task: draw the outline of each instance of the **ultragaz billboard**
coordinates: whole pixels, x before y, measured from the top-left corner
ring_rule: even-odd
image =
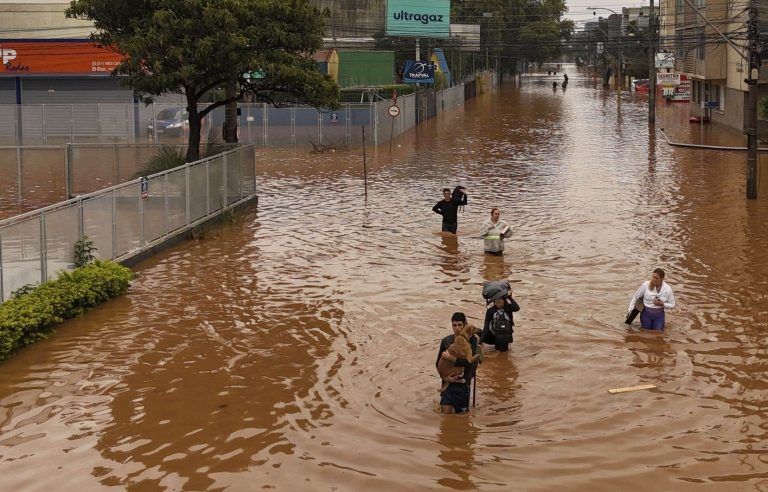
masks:
[[[450,30],[450,0],[387,0],[386,36],[418,37],[448,38]]]

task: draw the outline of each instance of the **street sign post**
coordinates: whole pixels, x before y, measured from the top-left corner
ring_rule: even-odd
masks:
[[[148,193],[149,181],[147,177],[142,177],[140,181],[140,188],[141,196],[142,198],[146,198],[148,197]]]

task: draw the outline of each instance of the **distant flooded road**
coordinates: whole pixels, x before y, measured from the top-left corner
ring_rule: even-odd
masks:
[[[759,201],[745,201],[745,154],[671,148],[658,133],[648,133],[645,96],[603,90],[573,71],[567,91],[553,91],[547,77],[528,79],[521,88],[506,86],[422,126],[375,154],[368,148],[369,190],[363,195],[362,152],[315,155],[270,153],[261,169],[259,206],[233,223],[212,227],[204,240],[186,242],[141,264],[128,294],[60,327],[55,335],[0,364],[0,489],[9,491],[180,490],[527,490],[768,491],[768,348],[768,183],[761,187]],[[482,281],[509,277],[519,304],[514,344],[508,353],[488,353],[478,372],[477,406],[466,416],[437,415],[439,381],[434,366],[439,339],[450,332],[450,314],[460,309],[482,324]],[[665,333],[645,333],[622,324],[631,293],[660,265],[676,293],[678,309],[668,312]],[[430,211],[445,186],[466,185],[470,203],[459,216],[459,237],[441,236],[439,216]],[[483,256],[478,228],[495,205],[515,230],[503,257]],[[685,122],[685,107],[659,104],[659,125],[681,140],[700,129]],[[653,383],[655,390],[610,395],[607,389]]]

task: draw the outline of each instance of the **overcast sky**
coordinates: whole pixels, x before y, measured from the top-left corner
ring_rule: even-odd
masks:
[[[593,16],[593,11],[587,10],[587,7],[602,7],[616,11],[617,13],[621,13],[622,7],[640,7],[649,5],[649,0],[638,0],[633,3],[629,1],[619,4],[620,0],[566,0],[568,11],[564,16],[575,21],[577,29],[583,27],[585,21],[590,20],[595,20],[600,16],[607,17],[613,13],[608,10],[595,10],[596,15]],[[657,7],[660,0],[657,0],[654,3]]]

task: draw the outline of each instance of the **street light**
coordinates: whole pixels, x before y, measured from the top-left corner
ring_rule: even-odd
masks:
[[[620,17],[619,30],[619,65],[618,74],[621,79],[620,86],[623,90],[624,82],[624,76],[623,69],[624,71],[623,48],[623,16],[617,12],[612,9],[603,7],[587,7],[587,10],[593,11],[593,16],[596,16],[596,10],[607,10]]]

